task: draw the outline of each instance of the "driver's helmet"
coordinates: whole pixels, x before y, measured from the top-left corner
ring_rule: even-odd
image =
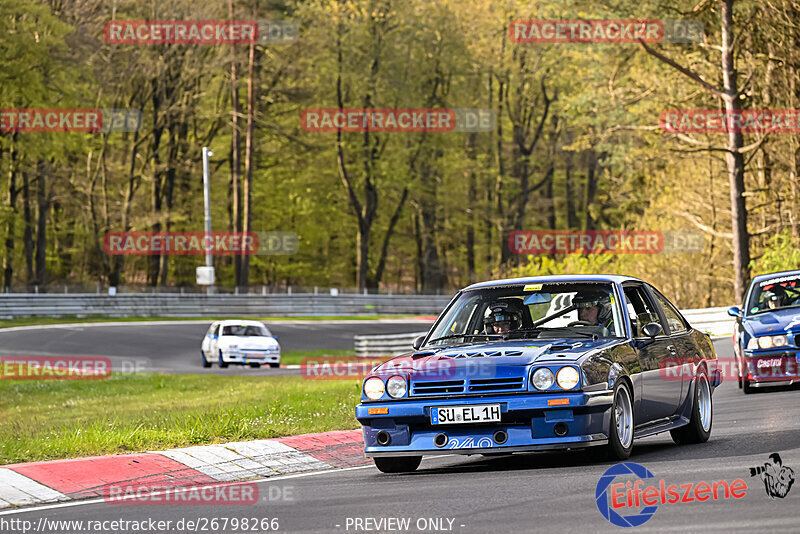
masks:
[[[572,305],[578,308],[589,308],[595,306],[602,307],[608,300],[608,295],[601,292],[591,291],[584,291],[576,294],[572,300]]]
[[[779,307],[784,305],[787,295],[783,287],[779,285],[776,285],[765,291],[763,297],[763,301],[766,303],[772,302]]]
[[[506,301],[500,301],[492,304],[488,307],[489,313],[484,319],[484,329],[487,334],[492,334],[496,333],[493,327],[504,323],[508,323],[508,331],[519,329],[522,323],[522,317],[521,312],[511,305],[511,303]]]

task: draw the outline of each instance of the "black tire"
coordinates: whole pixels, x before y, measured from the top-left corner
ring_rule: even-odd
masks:
[[[711,389],[705,370],[701,370],[696,377],[693,395],[693,402],[690,421],[687,425],[669,431],[676,444],[704,443],[709,439],[713,423],[713,403]],[[707,428],[704,428],[703,420],[705,416],[701,411],[701,404],[703,404],[707,398]]]
[[[379,457],[373,458],[376,467],[383,473],[402,473],[415,471],[420,464],[422,457],[420,456],[410,456],[406,457]]]
[[[202,366],[205,368],[209,368],[213,365],[212,364],[211,362],[207,361],[204,351],[201,350],[201,354]]]
[[[223,358],[222,351],[219,351],[219,364],[220,368],[227,368],[229,364],[228,363],[223,361]]]
[[[746,379],[742,379],[742,389],[744,394],[749,394],[753,393],[754,388],[750,385],[750,381]]]
[[[615,386],[610,417],[609,419],[608,444],[603,446],[596,446],[588,447],[586,451],[590,458],[597,461],[606,460],[624,460],[630,457],[633,447],[633,430],[634,426],[633,405],[633,398],[628,385],[625,381],[619,380]],[[627,446],[624,445],[618,431],[617,418],[617,408],[622,406],[622,403],[627,403],[627,410],[630,415],[628,419],[630,428],[628,429],[630,433],[626,438]]]
[[[254,362],[249,364],[251,368],[259,368],[261,367],[261,363]]]
[[[277,363],[271,363],[269,364],[271,368],[278,368],[280,367],[280,363],[279,362]]]

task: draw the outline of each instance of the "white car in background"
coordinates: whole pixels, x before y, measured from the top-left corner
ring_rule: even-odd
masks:
[[[215,361],[222,368],[226,368],[230,364],[249,365],[256,368],[264,364],[268,364],[274,368],[280,367],[280,347],[276,338],[262,322],[241,320],[226,320],[212,323],[203,340],[201,347],[202,361],[203,367],[209,368]]]

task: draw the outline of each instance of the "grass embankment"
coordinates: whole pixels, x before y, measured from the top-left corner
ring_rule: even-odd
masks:
[[[206,321],[210,323],[214,321],[236,319],[231,317],[112,317],[91,315],[84,317],[73,316],[55,317],[29,317],[9,319],[0,319],[0,328],[23,326],[65,324],[82,323],[129,322],[164,321]],[[366,315],[362,316],[309,316],[287,317],[246,317],[237,319],[258,320],[270,322],[315,321],[369,320],[392,319],[405,319],[417,317],[410,315]]]
[[[93,381],[0,381],[0,464],[163,449],[173,447],[279,437],[304,433],[357,428],[353,409],[359,401],[360,380],[309,380],[298,376],[260,377],[205,375],[115,374],[107,380]]]

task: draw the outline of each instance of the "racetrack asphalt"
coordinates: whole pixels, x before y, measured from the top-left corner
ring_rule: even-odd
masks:
[[[167,324],[150,324],[134,323],[67,325],[0,329],[0,358],[4,356],[104,356],[110,358],[113,371],[127,371],[158,372],[170,374],[196,373],[201,374],[235,374],[260,375],[297,374],[299,370],[262,368],[256,369],[240,366],[231,366],[223,370],[215,365],[208,369],[201,368],[200,345],[211,322],[180,321]],[[278,336],[282,351],[307,350],[354,350],[354,335],[367,334],[391,334],[428,331],[433,322],[425,320],[364,320],[360,321],[296,321],[266,322],[273,335]]]
[[[83,502],[0,514],[0,520],[19,519],[38,524],[38,520],[147,521],[172,521],[172,532],[189,532],[189,528],[175,529],[178,520],[241,518],[278,519],[278,532],[445,532],[468,533],[543,532],[618,532],[622,530],[602,516],[595,502],[595,489],[601,476],[615,462],[593,462],[581,451],[492,457],[454,456],[428,458],[414,474],[382,475],[373,466],[274,479],[258,483],[262,500],[252,506],[122,506],[98,502]],[[771,453],[780,453],[784,464],[800,474],[800,392],[797,388],[777,388],[745,396],[732,381],[725,381],[715,392],[712,436],[706,444],[676,446],[667,433],[636,441],[631,461],[650,469],[655,478],[644,483],[656,487],[663,478],[666,485],[742,480],[748,485],[744,497],[659,505],[655,513],[645,524],[627,530],[633,532],[797,532],[800,483],[793,486],[785,498],[770,498],[760,477],[750,477],[750,467],[763,466]],[[719,357],[731,357],[732,345],[729,338],[715,341]],[[394,529],[395,523],[374,523],[392,518],[410,519],[410,529]],[[231,528],[230,521],[226,530],[218,526],[210,532],[243,532]],[[50,532],[64,532],[51,523]],[[442,528],[430,528],[437,518]],[[134,532],[118,527],[117,532]]]

